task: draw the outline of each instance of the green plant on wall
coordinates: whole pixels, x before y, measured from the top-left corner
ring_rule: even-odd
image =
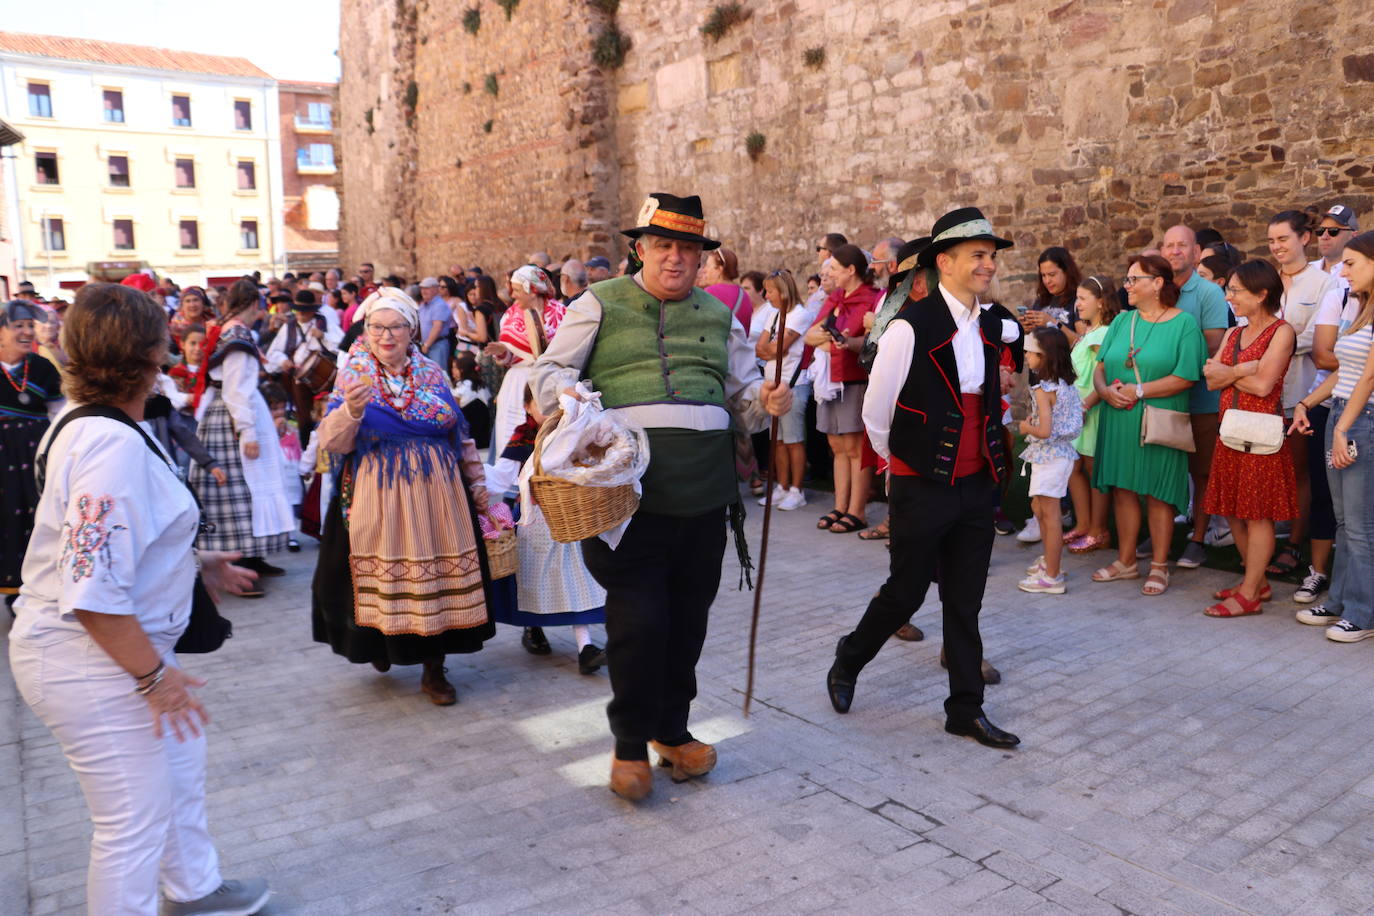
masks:
[[[405,91],[404,101],[405,107],[413,111],[417,107],[418,99],[418,85],[416,81],[412,80],[408,84]]]
[[[745,143],[746,150],[751,160],[757,161],[764,151],[766,144],[766,139],[765,135],[755,130],[746,136]]]
[[[496,0],[497,5],[505,11],[506,20],[510,21],[516,8],[517,8],[521,0]]]
[[[805,66],[811,69],[820,69],[824,64],[826,57],[826,50],[822,45],[817,47],[809,48],[804,51],[803,59]]]
[[[598,67],[609,70],[619,69],[632,45],[629,35],[621,31],[614,21],[606,25],[598,36],[593,46],[593,60]]]
[[[748,14],[740,2],[730,2],[722,3],[713,7],[705,22],[700,28],[700,32],[713,42],[717,42],[733,27],[748,18]]]
[[[472,35],[477,35],[481,27],[481,13],[480,8],[474,6],[464,11],[461,21],[463,28]]]
[[[489,73],[485,76],[484,85],[484,90],[489,94],[494,97],[498,96],[499,92],[499,81],[496,73]]]
[[[375,132],[374,121],[374,110],[370,108],[365,111],[364,116],[369,136]]]
[[[461,87],[463,94],[470,94],[472,90],[472,86],[470,82],[464,81]]]
[[[483,123],[482,128],[484,132],[489,133],[492,131],[494,122],[492,119],[489,119]]]

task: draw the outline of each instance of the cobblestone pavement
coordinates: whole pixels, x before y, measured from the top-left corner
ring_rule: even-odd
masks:
[[[988,713],[1024,739],[1020,750],[1001,753],[943,733],[939,614],[929,606],[917,617],[926,641],[889,644],[859,680],[854,710],[843,718],[830,709],[822,682],[835,645],[885,574],[884,545],[815,530],[819,502],[801,511],[775,514],[753,716],[741,717],[750,597],[734,590],[737,571],[731,550],[702,663],[693,731],[720,746],[720,765],[707,779],[676,786],[659,770],[652,799],[635,807],[608,793],[607,676],[579,676],[568,631],[552,630],[553,656],[531,657],[508,627],[481,653],[448,661],[461,701],[453,708],[434,708],[418,694],[419,670],[353,667],[310,640],[307,607],[314,546],[283,560],[291,575],[271,582],[266,600],[226,602],[237,636],[219,653],[187,662],[211,682],[202,693],[211,712],[210,817],[228,875],[265,874],[275,888],[271,914],[592,913],[1352,913],[1369,911],[1374,897],[1374,734],[1367,705],[1374,692],[1374,645],[1336,645],[1291,618],[1291,585],[1256,619],[1213,620],[1199,614],[1212,590],[1230,581],[1212,570],[1178,571],[1167,597],[1143,599],[1135,582],[1093,586],[1087,576],[1104,554],[1069,559],[1070,591],[1063,597],[1023,595],[1014,585],[1036,552],[999,537],[983,617],[987,652],[1006,680],[988,691]],[[75,782],[51,738],[17,698],[7,673],[0,683],[0,909],[7,913],[80,913],[90,825]],[[756,546],[761,510],[749,519]]]

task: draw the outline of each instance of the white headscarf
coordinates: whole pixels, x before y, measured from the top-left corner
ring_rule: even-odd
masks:
[[[366,298],[359,308],[354,321],[364,321],[372,312],[383,309],[391,309],[402,315],[410,326],[413,334],[419,331],[419,309],[414,300],[398,287],[381,287]]]
[[[537,294],[548,298],[554,295],[548,275],[541,269],[532,265],[526,265],[517,269],[511,277],[511,283],[529,294]]]

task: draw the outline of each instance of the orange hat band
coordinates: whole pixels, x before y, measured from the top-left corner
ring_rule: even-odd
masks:
[[[700,235],[704,234],[706,220],[673,213],[659,208],[649,221],[649,225],[671,230],[685,232]]]

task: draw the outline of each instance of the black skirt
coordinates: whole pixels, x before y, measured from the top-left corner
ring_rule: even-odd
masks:
[[[443,656],[478,652],[485,641],[495,636],[495,624],[492,619],[493,599],[502,600],[502,584],[493,590],[484,550],[478,549],[489,616],[487,622],[475,627],[451,630],[430,637],[407,634],[389,636],[374,628],[358,626],[355,621],[353,587],[350,563],[350,538],[342,516],[340,495],[336,488],[327,512],[312,589],[312,636],[315,641],[330,645],[333,651],[354,663],[389,662],[396,665],[412,665]],[[512,576],[506,583],[505,589],[514,586]],[[474,517],[474,531],[480,530]]]

